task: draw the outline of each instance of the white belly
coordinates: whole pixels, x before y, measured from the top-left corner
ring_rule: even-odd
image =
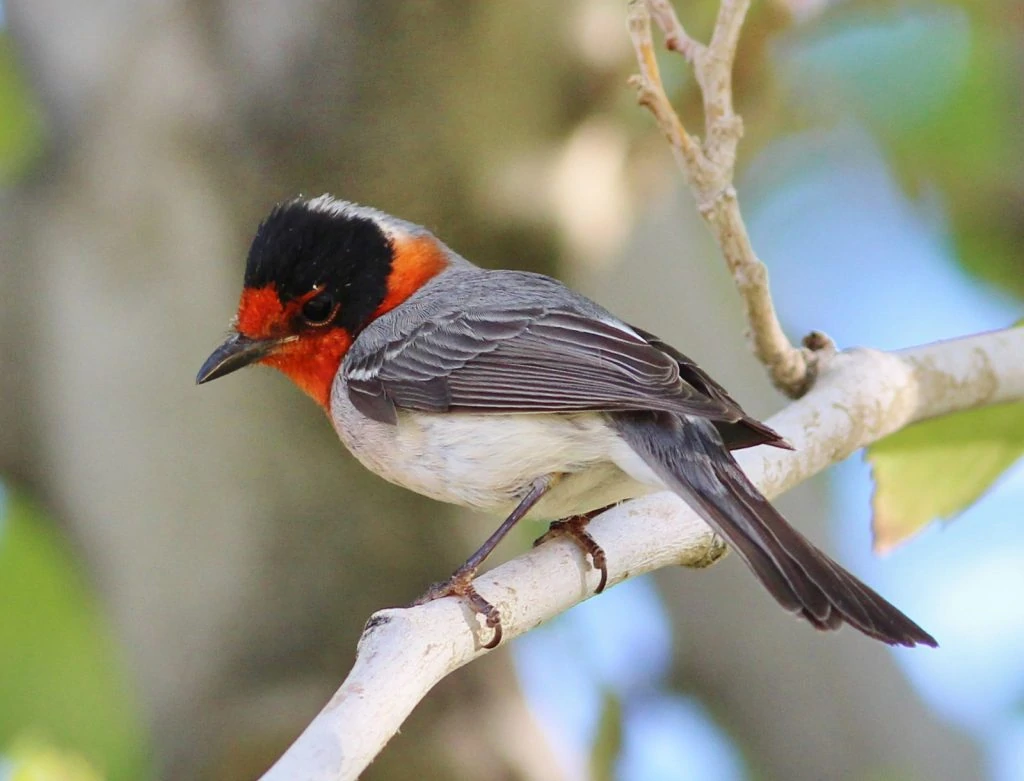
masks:
[[[486,415],[467,413],[399,413],[398,425],[383,424],[365,417],[350,404],[343,381],[337,380],[332,393],[332,419],[342,441],[367,468],[389,481],[438,500],[493,512],[509,513],[535,479],[549,474],[563,476],[528,516],[550,520],[577,514],[656,490],[660,487],[636,481],[612,461],[625,445],[598,413],[515,415]]]

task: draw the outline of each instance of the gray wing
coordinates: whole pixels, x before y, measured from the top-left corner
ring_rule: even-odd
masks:
[[[683,380],[708,396],[720,402],[738,414],[739,418],[735,420],[715,421],[715,425],[726,446],[730,451],[765,444],[784,449],[794,449],[784,438],[771,428],[746,414],[726,390],[705,372],[693,361],[655,335],[634,327],[635,331],[651,345],[676,360]]]
[[[593,411],[658,410],[702,416],[717,421],[735,421],[744,417],[742,410],[725,394],[710,394],[682,379],[678,360],[652,344],[631,328],[588,314],[549,307],[521,305],[496,311],[470,310],[444,313],[359,355],[346,366],[347,391],[354,406],[367,417],[392,424],[397,420],[396,408],[432,412],[523,413]]]

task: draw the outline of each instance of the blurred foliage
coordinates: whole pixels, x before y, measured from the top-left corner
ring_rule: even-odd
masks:
[[[42,125],[40,115],[28,89],[21,76],[10,38],[0,31],[0,185],[7,183],[26,171],[36,159],[42,148]]]
[[[85,758],[78,754],[60,751],[42,741],[30,738],[21,738],[14,743],[7,755],[8,767],[6,781],[103,781],[102,777]]]
[[[623,714],[622,703],[614,691],[606,690],[602,697],[602,706],[590,760],[590,777],[596,781],[612,781],[616,778],[615,769],[616,762],[621,752],[623,733]]]
[[[868,129],[884,148],[889,161],[908,194],[938,194],[960,262],[970,273],[1024,298],[1024,255],[1019,250],[1024,236],[1024,82],[1021,3],[998,0],[897,4],[884,0],[831,3],[805,21],[793,23],[782,3],[753,4],[743,31],[735,66],[736,102],[747,131],[739,152],[741,161],[752,161],[763,146],[795,131],[853,123]],[[690,71],[679,56],[662,51],[658,54],[663,78],[685,125],[701,136],[703,121],[700,96]],[[712,0],[676,7],[689,33],[699,40],[707,41],[719,3]],[[617,112],[626,127],[650,130],[649,117],[638,118],[630,91],[622,90]]]
[[[859,7],[829,17],[805,31],[800,27],[782,37],[775,60],[782,82],[793,89],[793,99],[805,113],[841,115],[847,111],[868,123],[879,134],[897,143],[924,130],[941,112],[965,81],[970,43],[970,24],[961,9],[935,6],[912,13],[901,12],[869,13]]]
[[[922,529],[933,520],[949,518],[963,511],[984,494],[1003,473],[1024,455],[1024,402],[980,408],[923,422],[906,428],[869,447],[867,457],[872,466],[875,487],[873,499],[873,534],[875,550],[884,551],[890,549]]]
[[[137,781],[148,776],[147,754],[140,712],[127,687],[124,673],[107,627],[77,566],[57,534],[26,501],[12,496],[0,518],[0,667],[0,745],[29,751],[40,771],[24,778],[57,778],[43,772],[66,763],[85,768],[70,758],[55,755],[56,747],[81,753],[91,766],[100,770],[109,781]],[[28,733],[51,743],[51,748],[16,742]],[[60,776],[68,781],[90,778],[81,769],[78,775]]]
[[[1021,164],[1024,129],[1020,119],[1024,101],[1024,79],[1020,68],[1021,36],[1014,30],[1015,3],[966,2],[892,7],[883,3],[840,3],[811,24],[797,26],[779,36],[769,56],[781,93],[777,106],[794,110],[789,122],[817,125],[853,121],[865,125],[887,150],[892,165],[908,190],[938,191],[948,217],[960,260],[970,271],[1020,296],[1024,296],[1024,256],[1019,251],[1024,225],[1024,168]]]

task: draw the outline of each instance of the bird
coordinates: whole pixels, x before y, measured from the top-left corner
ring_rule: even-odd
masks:
[[[554,521],[548,536],[566,534],[578,542],[601,573],[599,592],[607,581],[606,557],[585,526],[603,508],[656,491],[672,490],[730,546],[782,608],[825,631],[847,624],[868,636],[897,646],[938,645],[932,636],[811,543],[782,516],[742,472],[731,451],[757,446],[792,448],[780,434],[751,416],[696,363],[655,335],[631,325],[549,276],[524,271],[483,269],[457,254],[425,228],[381,211],[326,195],[280,201],[259,225],[248,252],[239,304],[226,339],[204,362],[195,380],[200,385],[256,363],[283,372],[325,411],[342,442],[363,465],[382,478],[433,499],[506,517],[496,531],[448,580],[433,585],[415,604],[446,596],[463,597],[493,631],[486,649],[502,642],[501,614],[474,589],[473,579],[486,557],[523,517]]]

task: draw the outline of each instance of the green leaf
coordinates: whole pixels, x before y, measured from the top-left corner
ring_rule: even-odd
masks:
[[[0,185],[22,174],[39,154],[42,148],[42,123],[39,112],[22,77],[8,37],[0,31]]]
[[[25,501],[12,497],[5,510],[0,506],[0,727],[0,746],[15,746],[28,736],[58,750],[79,754],[108,781],[133,781],[150,776],[143,722],[131,692],[107,624],[91,596],[90,588],[59,535]]]
[[[1024,455],[1024,401],[961,412],[913,425],[882,440],[866,449],[875,482],[872,525],[875,551],[885,552],[917,533],[933,520],[950,518],[960,513],[983,495],[1005,471]]]
[[[591,770],[590,777],[598,781],[612,781],[616,778],[615,764],[621,752],[623,717],[621,702],[613,691],[605,690],[602,699],[602,708],[590,760]]]

